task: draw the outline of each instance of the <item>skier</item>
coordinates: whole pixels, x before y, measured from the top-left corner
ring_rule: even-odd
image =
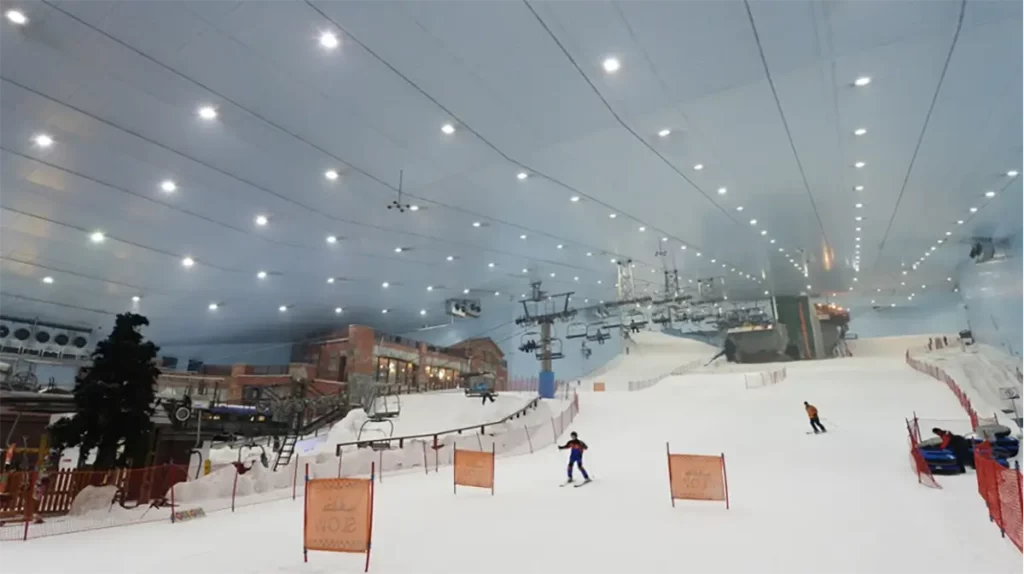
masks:
[[[827,431],[820,421],[817,408],[806,401],[804,403],[805,409],[809,418],[811,426],[815,434],[822,432],[827,432]]]
[[[495,397],[493,392],[489,389],[484,389],[481,395],[482,396],[482,400],[481,404],[484,405],[489,399],[493,404],[495,401]]]
[[[973,453],[970,443],[965,437],[955,434],[949,431],[938,428],[933,428],[932,433],[941,438],[940,448],[950,450],[955,456],[957,461],[961,466],[966,467],[975,468]]]
[[[582,463],[583,453],[588,447],[583,441],[579,440],[576,432],[570,432],[571,439],[564,445],[558,446],[559,450],[571,449],[567,472],[568,476],[567,484],[573,482],[573,466],[577,465],[585,481],[581,484],[589,483],[591,480]]]

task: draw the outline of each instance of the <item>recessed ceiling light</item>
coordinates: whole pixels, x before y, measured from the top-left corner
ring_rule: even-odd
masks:
[[[745,209],[744,208],[741,204],[741,206],[738,206],[735,208],[737,212],[741,212]]]
[[[685,245],[681,245],[680,249],[682,250],[686,250],[687,248],[687,246]]]
[[[329,277],[325,280],[328,284],[332,284],[335,283],[336,279],[333,277]]]
[[[947,282],[951,282],[952,280],[952,278],[950,277],[948,277],[946,278]]]
[[[261,270],[257,274],[258,279],[264,279],[267,277],[267,273],[266,272]]]
[[[938,238],[937,243],[940,244],[944,243],[945,240],[943,239],[939,239]]]
[[[930,246],[930,251],[934,251],[938,248],[936,246],[932,246],[931,248]],[[927,253],[926,256],[928,255]]]
[[[858,221],[858,222],[863,220],[863,217],[861,216],[855,216],[855,220]]]
[[[609,213],[609,218],[613,219],[617,217],[617,214],[615,213],[611,213],[610,215]]]
[[[947,231],[945,233],[946,236],[951,236],[953,232]]]
[[[492,262],[488,264],[489,269],[490,268],[494,268],[495,266],[496,265]]]
[[[138,295],[134,296],[133,295],[132,300],[134,302],[138,302],[141,300],[140,296],[136,296]]]
[[[33,139],[36,145],[42,148],[47,148],[51,146],[54,142],[50,136],[46,134],[37,134]]]
[[[265,226],[268,222],[268,218],[264,215],[258,215],[255,217],[255,221],[256,225],[261,226]]]
[[[449,256],[446,257],[446,260],[450,262],[454,260],[454,256],[449,255]]]
[[[862,191],[864,190],[864,186],[862,185],[858,185],[854,187],[855,192],[856,191]]]
[[[667,242],[668,240],[668,238],[666,237],[662,237],[661,240],[663,242]]]
[[[776,243],[776,240],[774,239],[770,239],[770,244],[772,244]]]
[[[420,209],[421,208],[417,205],[413,204],[409,206],[409,210],[413,212],[419,211]]]
[[[208,309],[211,310],[217,310],[219,306],[217,303],[211,303],[208,305]]]
[[[859,208],[857,209],[863,208],[863,203],[856,203],[855,206],[855,208]]]
[[[996,192],[990,190],[985,192],[985,197],[990,198],[994,197],[996,194]]]
[[[550,272],[550,277],[554,278],[556,275],[556,273],[552,272],[551,274]]]
[[[858,128],[853,131],[854,135],[859,136],[865,135],[868,131],[864,128]]]
[[[381,310],[382,314],[386,314],[388,313],[388,309],[385,308]]]
[[[334,310],[335,314],[341,314],[343,311],[342,307],[336,307]]]
[[[666,137],[671,134],[671,130],[667,129],[663,129],[658,132],[658,136],[661,137]]]
[[[470,288],[469,290],[468,288],[463,290],[463,294],[469,294],[470,292]]]
[[[956,223],[957,225],[961,225],[965,222],[962,220],[957,220]]]
[[[697,252],[696,255],[697,257],[701,257],[702,256],[701,252]]]
[[[592,252],[587,252],[586,255],[587,257],[591,257],[592,256]]]
[[[784,252],[784,249],[780,247],[779,249],[778,247],[778,251],[780,252]]]
[[[969,210],[972,213],[976,213],[978,210],[978,208],[976,207],[970,207]]]
[[[855,86],[862,87],[867,85],[871,83],[872,78],[867,76],[862,76],[855,79],[854,84]]]
[[[855,169],[856,168],[863,168],[866,164],[866,163],[862,161],[859,161],[854,164]]]
[[[598,284],[602,284],[602,280],[598,280],[597,283]]]
[[[520,237],[521,240],[523,240],[527,239],[527,235],[525,234],[521,234]]]
[[[1015,170],[1009,170],[1006,175],[1009,177],[1017,177],[1019,174],[1019,172]]]
[[[808,290],[812,289],[812,286],[811,285],[807,285],[806,287]]]
[[[603,61],[602,66],[606,73],[615,73],[620,69],[621,65],[618,59],[613,57],[609,57]]]
[[[382,288],[389,288],[389,286],[390,286],[388,282],[383,282],[382,284]]]
[[[749,224],[753,226],[757,224],[757,220],[755,219],[751,219],[749,222]]]
[[[499,296],[500,295],[500,291],[495,291],[494,294],[495,296]]]
[[[768,232],[765,230],[761,230],[760,234],[763,236],[767,235]]]
[[[859,227],[855,227],[855,231],[859,232],[862,231],[862,228],[858,226]]]
[[[329,31],[325,31],[320,35],[319,42],[321,46],[325,48],[330,49],[336,48],[339,44],[338,37],[334,33]]]
[[[95,231],[90,236],[90,240],[94,243],[102,243],[105,239],[104,233],[100,231]]]
[[[427,311],[425,309],[421,309],[419,313],[422,317],[423,316],[427,314]]]
[[[162,191],[169,193],[176,191],[177,187],[175,182],[172,180],[163,180],[160,185]]]
[[[576,195],[574,195],[570,197],[570,201],[573,202],[578,202],[580,199],[580,197]]]
[[[709,261],[712,263],[716,263],[716,259],[714,258],[713,258]]]
[[[199,117],[205,120],[211,120],[216,119],[217,115],[217,111],[214,107],[210,106],[203,106],[198,109],[198,113]]]
[[[195,262],[194,261],[191,257],[184,257],[182,260],[182,265],[187,268],[189,268],[193,266]]]
[[[903,286],[907,285],[906,284],[905,281],[901,281],[900,285]]]
[[[54,281],[53,277],[49,276],[46,276],[42,278],[42,282],[48,284],[52,284]]]
[[[646,231],[646,227],[644,226],[640,226],[639,229],[640,232],[644,232]]]
[[[328,235],[326,238],[326,242],[330,244],[333,244],[337,242],[337,237],[333,235]]]
[[[478,228],[482,226],[481,222],[473,222],[472,225],[474,228]]]
[[[720,195],[725,195],[727,192],[727,188],[723,186],[718,188],[717,193]]]
[[[278,307],[279,312],[286,312],[288,309],[288,307],[284,305],[282,305]]]
[[[517,179],[522,180],[523,180],[527,179],[528,175],[525,171],[522,171],[517,174]]]
[[[339,175],[337,171],[332,169],[328,169],[330,170],[325,171],[324,176],[327,179],[332,181],[338,179]]]
[[[5,14],[6,18],[12,23],[18,25],[22,25],[26,24],[28,20],[26,16],[21,12],[17,10],[8,10]]]
[[[576,276],[572,279],[577,282],[579,281],[579,277],[577,276]]]
[[[695,171],[699,171],[703,169],[704,168],[703,164],[696,164],[692,167]]]
[[[449,135],[453,134],[455,132],[455,128],[452,124],[448,123],[446,123],[442,125],[441,130],[444,134]]]
[[[402,253],[404,250],[405,249],[401,247],[397,247],[394,249],[395,253]]]
[[[558,249],[563,249],[563,245],[561,244],[559,244],[555,247]]]

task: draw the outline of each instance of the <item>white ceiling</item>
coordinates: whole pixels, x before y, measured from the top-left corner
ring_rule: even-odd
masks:
[[[442,321],[442,301],[467,289],[503,311],[538,277],[554,291],[574,290],[586,299],[614,299],[615,258],[633,258],[637,277],[659,281],[661,237],[686,279],[724,274],[730,300],[805,291],[895,302],[949,290],[969,248],[959,243],[976,234],[1010,235],[1021,230],[1021,180],[1005,174],[1021,169],[1022,3],[1009,1],[712,2],[4,2],[29,17],[26,25],[0,24],[0,244],[0,302],[4,313],[101,326],[133,305],[152,319],[152,337],[167,344],[288,340],[318,328],[358,321],[395,331]],[[395,198],[401,171],[408,202],[423,208],[403,215],[384,208]],[[328,51],[317,40],[324,31],[336,32],[341,45]],[[217,108],[216,121],[201,120],[195,112],[204,104]],[[806,253],[808,278],[786,260]],[[622,62],[615,75],[601,69],[608,56]],[[33,143],[40,132],[54,138],[48,149]],[[854,266],[856,237],[862,237],[860,272]],[[934,245],[936,249],[916,271],[909,267]],[[174,193],[160,191],[165,178],[178,183]],[[98,229],[107,236],[99,245],[88,239]],[[323,177],[329,168],[342,174],[335,182]]]

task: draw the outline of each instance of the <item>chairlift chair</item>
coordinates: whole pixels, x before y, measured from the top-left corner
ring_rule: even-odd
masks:
[[[669,310],[658,310],[653,313],[651,321],[657,324],[666,324],[671,322],[671,318]]]
[[[527,353],[531,353],[537,350],[540,347],[535,339],[538,333],[531,331],[523,334],[521,337],[520,346],[517,348],[522,352]]]
[[[545,352],[539,349],[535,356],[537,360],[555,360],[564,358],[564,355],[562,351],[562,340],[557,338],[552,338],[547,341],[549,350]]]
[[[580,322],[575,322],[567,324],[565,338],[570,339],[585,338],[587,335],[587,324]]]

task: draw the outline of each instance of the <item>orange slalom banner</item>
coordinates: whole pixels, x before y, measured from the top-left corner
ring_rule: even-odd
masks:
[[[605,392],[606,390],[606,386],[605,382],[593,382],[593,391],[596,392]]]
[[[677,499],[694,500],[724,501],[727,509],[729,508],[728,487],[724,453],[718,456],[679,454],[672,454],[668,443],[666,443],[671,500],[673,508]]]
[[[364,572],[368,572],[372,537],[375,463],[371,463],[371,474],[369,479],[340,478],[320,479],[310,479],[307,472],[305,484],[303,539],[304,562],[308,562],[308,550],[336,552],[366,553]]]
[[[457,486],[459,485],[490,489],[493,496],[494,492],[495,460],[494,443],[491,452],[479,451],[473,451],[454,449],[454,455],[453,492],[457,493]]]

